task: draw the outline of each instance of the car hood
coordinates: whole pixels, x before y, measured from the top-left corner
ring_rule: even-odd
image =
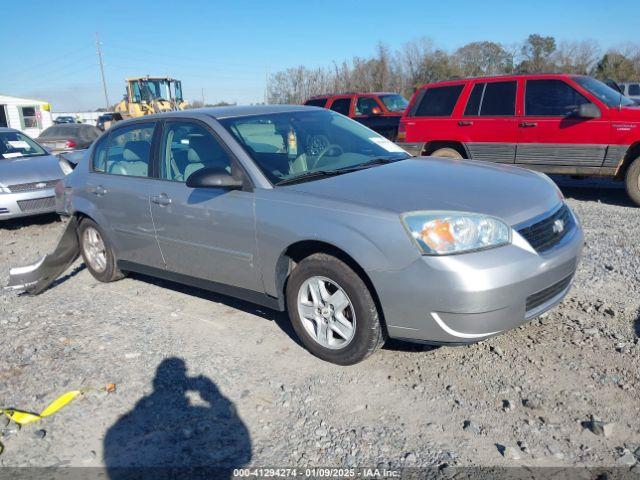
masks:
[[[412,211],[425,210],[435,211],[440,210],[473,212],[491,215],[502,219],[512,226],[531,219],[552,209],[558,205],[561,197],[558,189],[549,178],[544,175],[512,166],[470,161],[428,158],[415,158],[315,181],[291,185],[286,189],[322,198],[399,214]]]
[[[59,179],[64,177],[57,158],[51,154],[44,156],[28,157],[9,159],[0,159],[0,185],[5,186],[26,183]]]

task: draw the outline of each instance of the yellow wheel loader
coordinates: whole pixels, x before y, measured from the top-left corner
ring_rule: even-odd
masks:
[[[131,118],[169,111],[184,110],[188,105],[183,99],[182,92],[181,81],[166,77],[147,77],[129,78],[125,80],[126,86],[126,93],[122,101],[116,105],[115,112],[120,113],[124,119]]]

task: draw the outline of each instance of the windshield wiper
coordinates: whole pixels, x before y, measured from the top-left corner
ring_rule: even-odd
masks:
[[[375,158],[361,164],[339,168],[334,170],[326,170],[310,171],[291,178],[281,180],[274,184],[277,186],[296,183],[322,177],[333,176],[365,169],[378,165],[386,164],[406,159],[411,157],[392,159],[381,157]]]
[[[338,175],[345,172],[338,170],[318,170],[316,171],[311,171],[298,175],[294,177],[284,179],[279,181],[275,183],[276,186],[287,185],[323,177]]]

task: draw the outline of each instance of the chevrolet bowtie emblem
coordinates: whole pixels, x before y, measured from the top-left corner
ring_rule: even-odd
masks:
[[[553,231],[555,234],[559,234],[563,232],[565,227],[564,221],[560,219],[558,219],[554,221],[553,226]]]
[[[40,182],[35,184],[35,187],[39,189],[41,188],[45,188],[46,187],[46,183],[42,182]]]

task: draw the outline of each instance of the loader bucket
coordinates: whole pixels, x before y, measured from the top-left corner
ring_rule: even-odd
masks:
[[[78,257],[80,253],[77,232],[78,221],[74,215],[68,223],[65,229],[59,239],[56,248],[51,254],[47,254],[34,264],[22,267],[11,268],[8,284],[6,288],[20,290],[30,294],[37,295],[46,289],[63,273],[65,272]]]

